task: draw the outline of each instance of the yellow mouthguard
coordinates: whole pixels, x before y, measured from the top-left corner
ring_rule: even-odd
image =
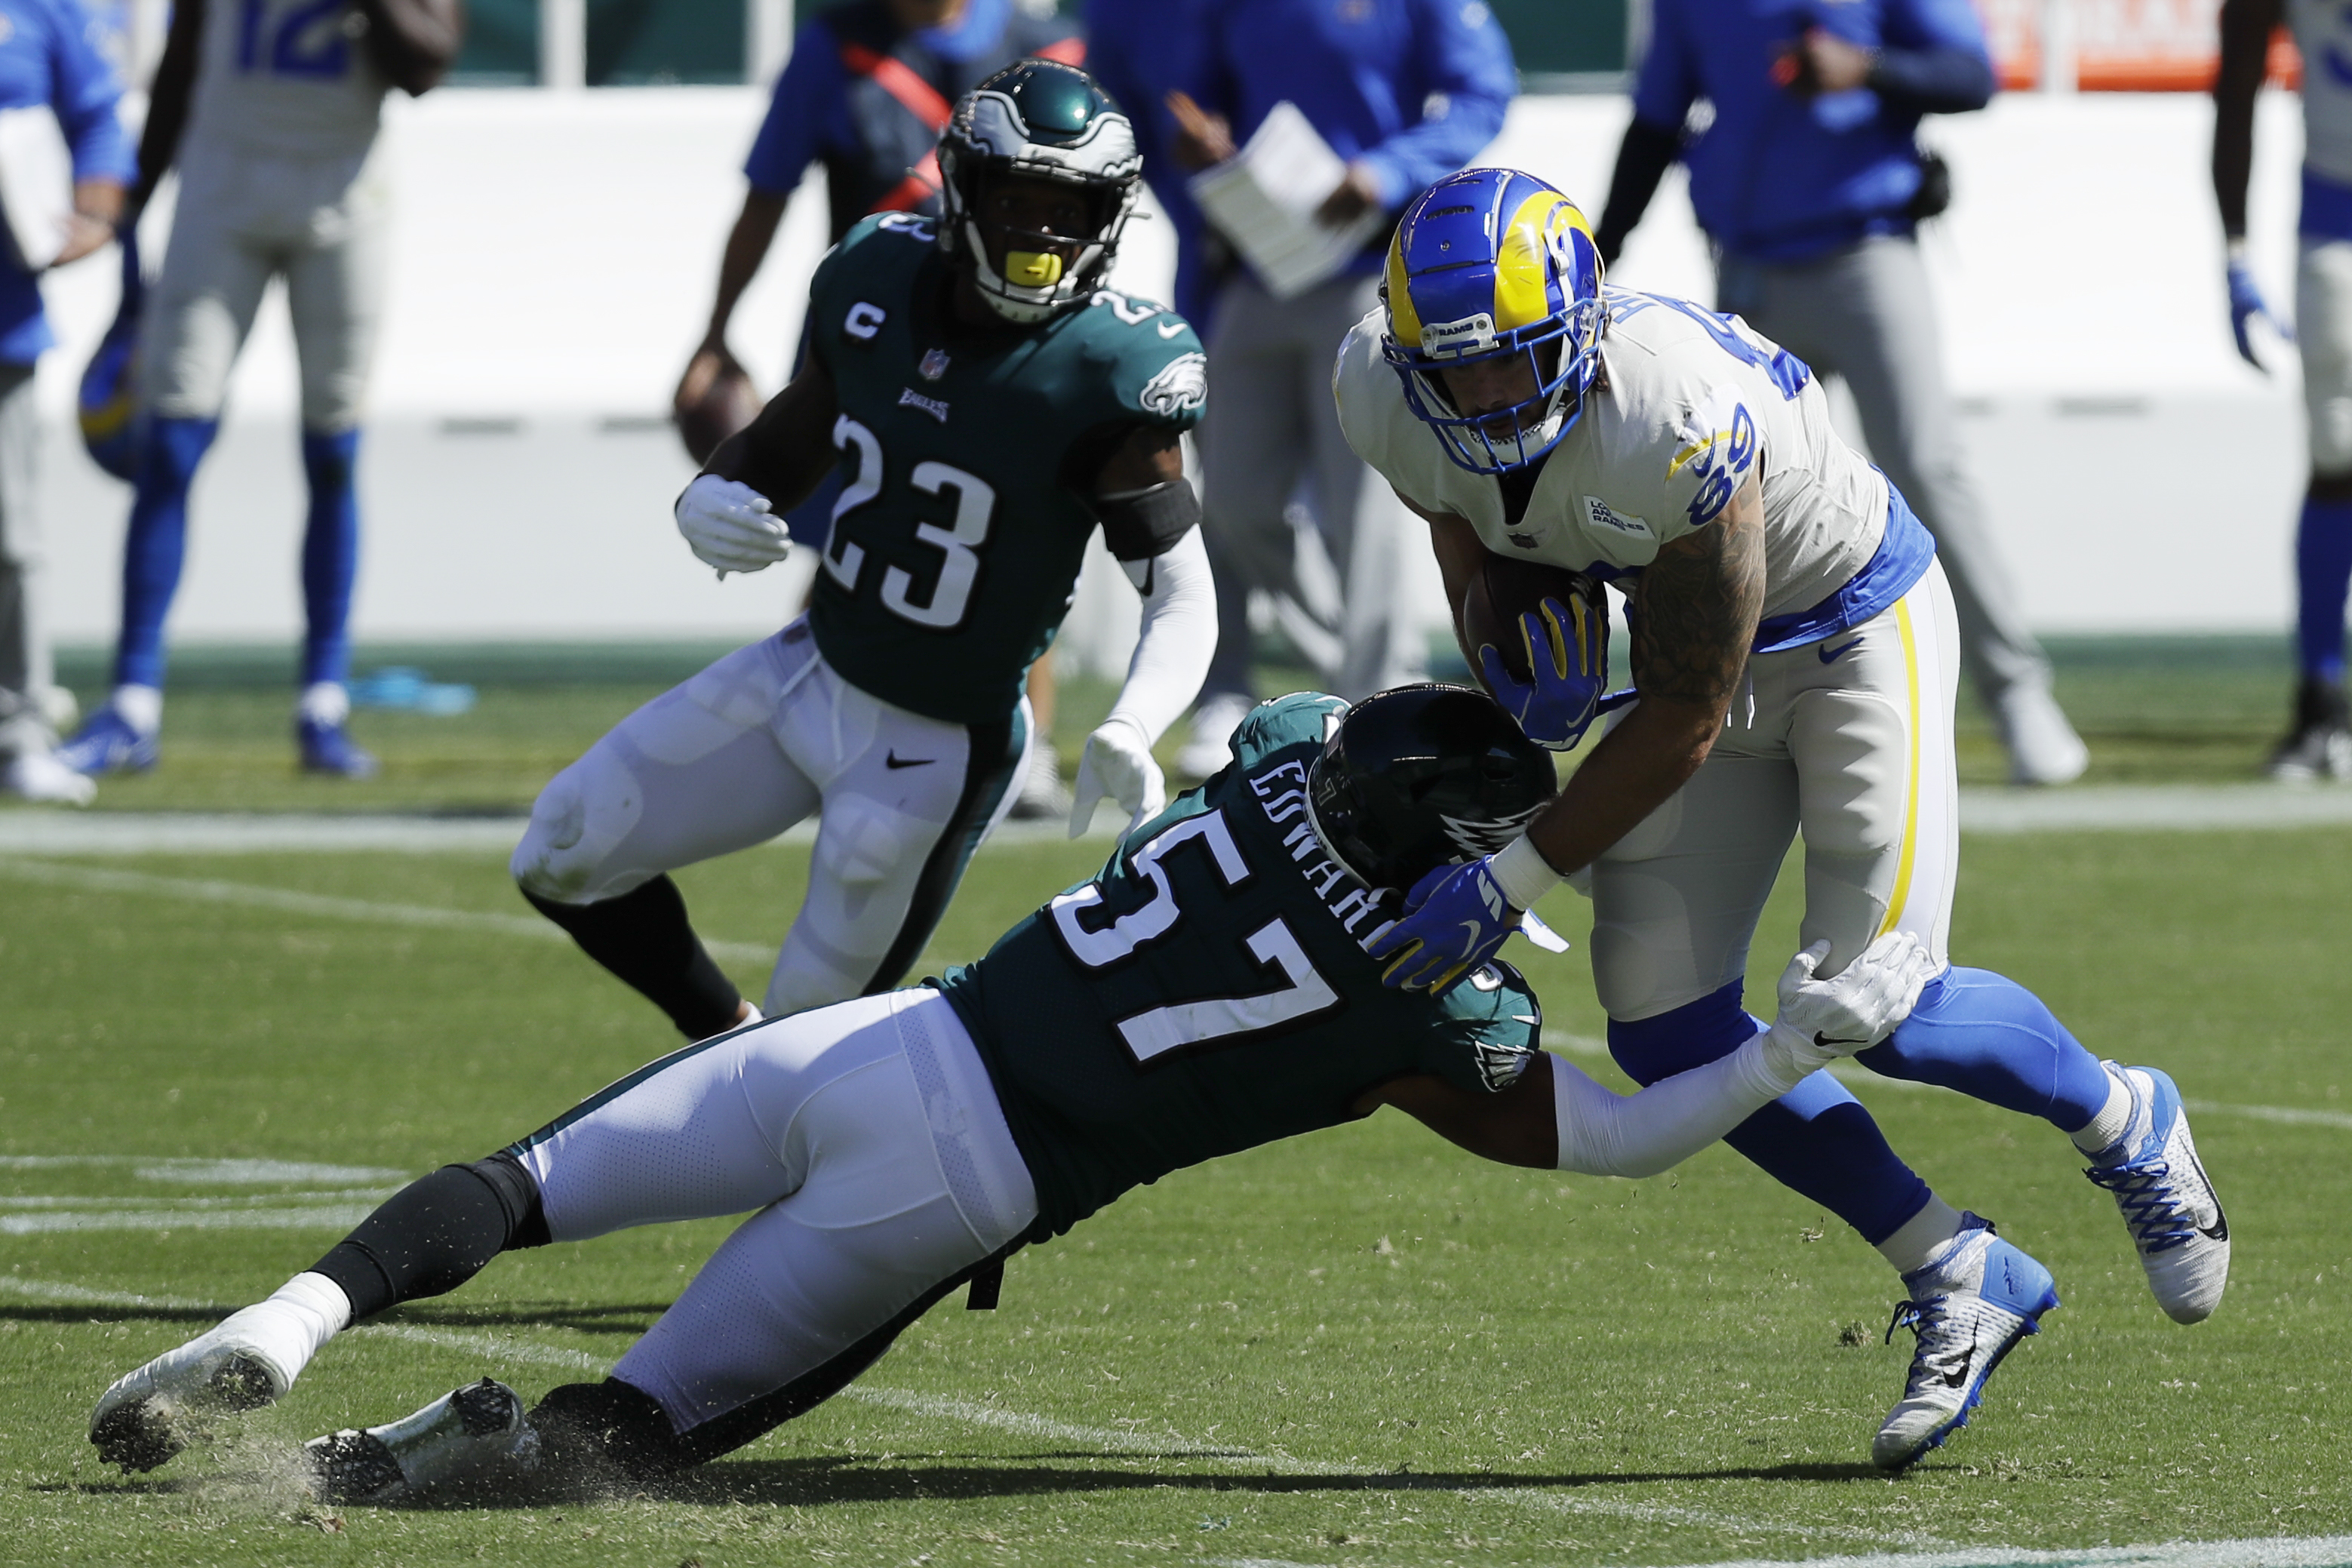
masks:
[[[1006,254],[1006,274],[1008,281],[1025,288],[1048,288],[1058,282],[1063,275],[1062,257],[1053,252],[1033,252],[1014,250]]]

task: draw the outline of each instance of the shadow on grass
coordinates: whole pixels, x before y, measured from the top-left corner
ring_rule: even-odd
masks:
[[[985,1462],[960,1458],[919,1463],[837,1456],[719,1462],[680,1474],[599,1487],[519,1485],[495,1492],[447,1490],[379,1506],[397,1510],[435,1512],[538,1509],[569,1502],[632,1500],[715,1507],[763,1506],[804,1508],[918,1500],[987,1500],[1160,1489],[1271,1496],[1319,1493],[1507,1493],[1600,1489],[1669,1482],[1777,1482],[1833,1484],[1883,1479],[1884,1473],[1866,1464],[1790,1464],[1686,1470],[1545,1474],[1370,1469],[1328,1474],[1249,1473],[1236,1460],[1204,1452],[1192,1459],[1231,1468],[1207,1473],[1171,1467],[1188,1457],[1171,1455],[1171,1468],[1087,1464],[1108,1457],[1080,1451],[1054,1451]],[[95,1496],[129,1496],[201,1490],[237,1480],[232,1473],[179,1480],[138,1479],[38,1484],[27,1489]]]
[[[590,1304],[549,1301],[508,1303],[480,1307],[410,1303],[367,1322],[433,1328],[467,1329],[557,1327],[585,1333],[636,1336],[644,1333],[670,1304],[667,1302]],[[148,1321],[215,1323],[238,1309],[231,1304],[182,1304],[43,1303],[0,1301],[0,1321],[74,1324]]]

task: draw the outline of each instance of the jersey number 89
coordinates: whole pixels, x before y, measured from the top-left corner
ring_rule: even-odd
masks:
[[[901,566],[890,565],[882,574],[880,596],[884,607],[900,618],[928,629],[950,632],[962,623],[981,569],[978,549],[988,540],[997,495],[992,486],[978,477],[944,462],[926,461],[915,466],[908,479],[915,489],[933,496],[953,493],[956,506],[951,528],[921,521],[913,530],[917,542],[940,550],[945,555],[928,599],[917,601],[915,575]],[[833,433],[835,447],[857,453],[857,472],[835,504],[824,568],[845,593],[856,594],[866,561],[866,549],[849,539],[843,524],[848,515],[876,500],[884,487],[885,461],[879,439],[866,426],[845,415],[838,416]]]

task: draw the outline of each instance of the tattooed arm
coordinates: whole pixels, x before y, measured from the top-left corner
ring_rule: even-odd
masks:
[[[1722,728],[1756,633],[1764,594],[1763,506],[1758,479],[1753,473],[1712,522],[1664,548],[1643,574],[1633,603],[1633,671],[1641,700],[1593,750],[1528,835],[1547,862],[1564,876],[1586,866],[1672,796],[1703,763]]]

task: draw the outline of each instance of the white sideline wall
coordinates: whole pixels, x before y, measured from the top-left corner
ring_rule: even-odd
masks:
[[[669,390],[700,330],[764,94],[743,89],[659,89],[574,94],[454,89],[393,104],[387,131],[400,211],[394,281],[362,461],[366,551],[356,616],[362,637],[450,639],[761,636],[796,604],[800,573],[715,582],[674,536],[667,508],[691,468],[663,418]],[[2273,343],[2269,378],[2242,364],[2230,342],[2208,171],[2211,108],[2202,96],[2011,95],[1984,113],[1930,121],[1930,138],[1952,161],[1958,200],[1927,238],[1969,445],[2035,626],[2051,632],[2283,629],[2291,615],[2291,528],[2305,457],[2293,351]],[[232,640],[290,638],[300,621],[295,563],[303,494],[296,452],[294,357],[282,302],[272,298],[238,370],[224,434],[198,484],[176,637]],[[114,307],[114,267],[102,256],[50,280],[61,346],[42,363],[51,623],[64,642],[110,637],[127,490],[89,465],[71,433],[72,384]],[[1627,110],[1616,98],[1522,99],[1488,157],[1550,177],[1597,211]],[[798,326],[800,290],[823,243],[822,196],[813,182],[793,203],[774,254],[736,318],[734,343],[767,390],[777,385]],[[2274,303],[2291,305],[2299,123],[2293,99],[2270,93],[2262,106],[2252,208],[2256,266]],[[1708,300],[1711,273],[1675,174],[1630,245],[1615,280]],[[1097,552],[1065,640],[1087,667],[1120,669],[1134,632],[1133,595]],[[1173,255],[1164,224],[1135,223],[1117,281],[1162,298]]]

